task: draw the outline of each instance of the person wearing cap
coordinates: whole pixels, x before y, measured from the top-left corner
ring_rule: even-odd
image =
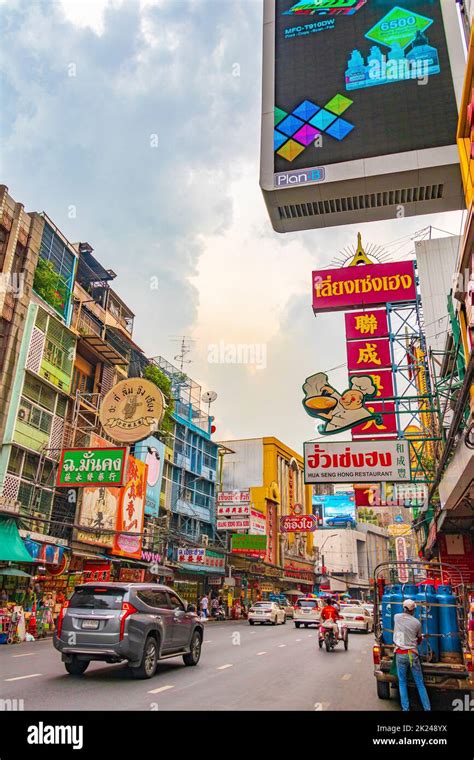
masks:
[[[395,647],[395,654],[401,704],[403,711],[409,711],[408,683],[408,672],[411,671],[424,711],[432,710],[424,682],[422,670],[417,648],[422,640],[422,633],[421,622],[414,616],[416,605],[412,599],[404,599],[403,604],[403,612],[394,615],[394,626],[393,639]]]

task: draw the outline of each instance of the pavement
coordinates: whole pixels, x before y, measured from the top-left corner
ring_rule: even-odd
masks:
[[[329,653],[318,648],[316,628],[296,629],[291,621],[279,626],[249,626],[247,621],[227,621],[206,626],[201,659],[197,667],[186,667],[180,657],[159,662],[155,677],[148,680],[134,680],[125,664],[111,665],[92,662],[83,677],[68,676],[51,639],[0,647],[0,699],[23,700],[22,706],[25,711],[48,710],[231,710],[285,710],[322,711],[326,710],[399,711],[396,691],[389,702],[377,699],[372,663],[373,636],[355,632],[350,634],[348,652],[341,645]]]

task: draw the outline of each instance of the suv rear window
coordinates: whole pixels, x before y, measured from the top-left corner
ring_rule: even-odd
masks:
[[[313,608],[318,606],[317,601],[313,600],[298,600],[297,605],[299,607]]]
[[[69,607],[78,608],[103,609],[120,610],[122,606],[124,591],[123,589],[102,588],[80,588],[76,589],[71,598],[69,603]]]

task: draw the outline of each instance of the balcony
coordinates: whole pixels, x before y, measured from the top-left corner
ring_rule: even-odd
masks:
[[[74,306],[72,324],[72,328],[78,332],[82,341],[98,355],[101,361],[107,362],[113,365],[128,365],[130,358],[130,348],[123,339],[118,336],[113,328],[108,327],[100,320],[85,306],[80,303],[76,302]]]

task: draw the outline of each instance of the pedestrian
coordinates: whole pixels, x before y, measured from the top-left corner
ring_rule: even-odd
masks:
[[[200,602],[201,616],[207,619],[208,615],[208,606],[209,602],[208,597],[204,594]]]
[[[422,642],[422,635],[421,622],[414,617],[416,605],[414,601],[406,598],[403,602],[403,612],[394,615],[394,628],[393,639],[395,647],[395,654],[401,704],[403,711],[409,711],[408,683],[408,672],[411,671],[424,711],[431,711],[431,706],[424,682],[420,659],[418,653],[417,646]]]
[[[215,617],[217,613],[217,611],[219,607],[219,601],[217,597],[217,596],[213,598],[211,602],[212,613],[211,613],[213,617]]]

